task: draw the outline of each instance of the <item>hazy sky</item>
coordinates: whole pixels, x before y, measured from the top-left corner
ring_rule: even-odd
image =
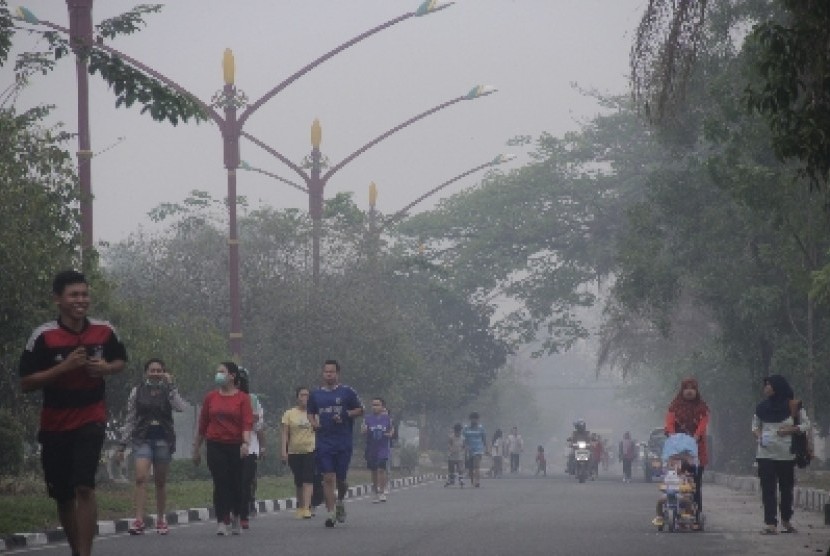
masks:
[[[505,169],[528,163],[527,155],[504,144],[515,135],[563,134],[597,113],[597,105],[572,88],[572,83],[610,93],[626,93],[627,60],[633,32],[646,0],[459,0],[454,6],[426,17],[408,19],[332,58],[269,101],[248,120],[245,129],[297,163],[310,152],[310,125],[316,116],[323,126],[322,150],[332,164],[390,128],[434,106],[464,94],[475,84],[492,84],[500,90],[495,95],[453,105],[401,131],[354,160],[330,179],[325,196],[352,190],[359,205],[366,207],[368,184],[374,180],[379,188],[378,209],[390,214],[441,182],[508,151],[521,155]],[[159,70],[206,102],[223,86],[221,60],[226,46],[234,50],[237,84],[253,102],[300,67],[356,35],[416,8],[420,0],[172,0],[157,14],[148,16],[147,29],[108,44]],[[93,158],[95,240],[116,241],[149,222],[145,213],[160,203],[181,201],[193,189],[205,190],[218,199],[226,196],[226,174],[222,165],[222,141],[215,123],[173,125],[155,122],[137,109],[115,109],[113,96],[98,77],[91,77],[91,131],[93,152],[100,152],[124,136],[125,141]],[[53,115],[71,131],[77,130],[75,65],[67,58],[49,76],[37,77],[19,99],[19,109],[43,102],[58,105]],[[256,206],[260,201],[276,207],[308,207],[305,194],[259,174],[239,171],[238,192]],[[277,160],[243,138],[242,159],[297,182],[299,178]],[[24,4],[40,18],[68,26],[67,6],[60,0],[28,0]],[[92,14],[95,23],[134,7],[137,1],[97,0]],[[37,37],[19,34],[14,43],[19,51],[37,48]],[[447,188],[445,196],[478,183],[474,175]],[[12,80],[11,63],[0,69],[0,87]],[[419,211],[433,206],[439,195],[419,205]]]

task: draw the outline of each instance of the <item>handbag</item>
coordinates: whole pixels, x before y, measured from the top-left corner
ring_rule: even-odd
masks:
[[[790,452],[794,454],[796,466],[803,469],[809,465],[813,456],[813,449],[811,435],[805,432],[797,432],[792,435]],[[800,424],[800,420],[799,416],[802,405],[800,400],[790,400],[790,409],[795,427]]]

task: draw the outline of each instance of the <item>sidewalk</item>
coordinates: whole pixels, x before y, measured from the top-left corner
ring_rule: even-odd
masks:
[[[706,531],[720,533],[727,537],[739,537],[747,541],[748,554],[830,554],[830,527],[824,524],[823,504],[827,501],[828,492],[805,488],[795,488],[796,506],[792,522],[799,533],[768,536],[758,534],[763,526],[763,510],[760,498],[760,491],[757,477],[739,476],[716,473],[706,473],[703,492],[704,500],[704,512],[707,518]]]

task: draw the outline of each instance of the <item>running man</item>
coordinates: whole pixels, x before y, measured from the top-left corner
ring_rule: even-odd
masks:
[[[74,269],[58,273],[53,282],[53,293],[59,316],[35,329],[28,341],[20,361],[20,385],[23,392],[44,391],[38,439],[42,447],[41,458],[48,495],[56,501],[59,518],[73,555],[90,556],[96,529],[97,506],[95,492],[95,478],[105,434],[107,411],[105,404],[105,377],[123,371],[127,358],[125,348],[108,322],[86,318],[90,302],[89,286],[84,275]]]
[[[374,495],[372,503],[387,502],[387,486],[388,482],[387,469],[390,447],[390,441],[394,431],[389,414],[386,410],[384,400],[378,396],[371,400],[371,413],[365,416],[361,429],[365,437],[366,446],[365,451],[365,456],[367,467],[371,472]]]
[[[363,415],[364,409],[357,392],[349,386],[340,383],[340,366],[336,360],[326,360],[323,366],[322,375],[323,385],[311,392],[307,406],[309,420],[316,432],[316,466],[323,475],[324,495],[328,516],[325,522],[325,527],[334,527],[336,522],[345,523],[346,514],[343,501],[348,490],[347,475],[353,448],[353,429],[354,419]],[[335,483],[337,488],[337,495],[335,503]]]
[[[462,434],[469,464],[469,474],[470,480],[474,487],[480,487],[480,468],[482,457],[487,448],[487,442],[485,429],[479,422],[479,414],[473,411],[469,416],[470,423],[463,429]]]

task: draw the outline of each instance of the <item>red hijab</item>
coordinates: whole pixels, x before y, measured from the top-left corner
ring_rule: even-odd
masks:
[[[707,404],[701,398],[697,380],[690,377],[682,379],[679,391],[669,406],[668,410],[674,414],[675,418],[677,432],[684,432],[690,435],[694,434],[699,423],[709,411]],[[683,390],[693,388],[697,391],[694,400],[686,400],[683,396]]]

